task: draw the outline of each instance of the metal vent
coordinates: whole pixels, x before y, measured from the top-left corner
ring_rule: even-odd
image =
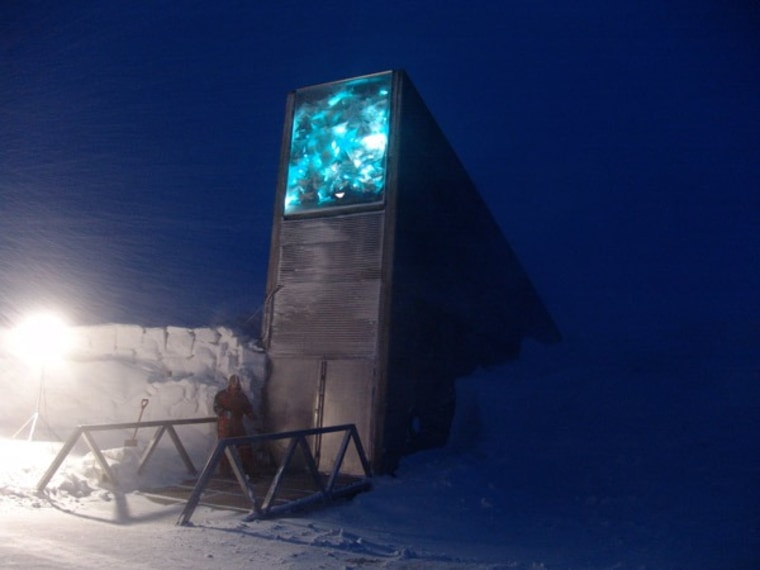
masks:
[[[353,216],[284,220],[280,232],[280,259],[278,279],[279,288],[273,300],[270,352],[281,355],[324,356],[342,357],[373,356],[376,349],[379,304],[381,285],[382,236],[384,212],[372,212]]]

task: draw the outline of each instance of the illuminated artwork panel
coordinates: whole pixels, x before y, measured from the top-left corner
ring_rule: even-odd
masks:
[[[387,153],[390,118],[392,72],[299,90],[295,93],[287,181],[284,204],[285,215],[344,206],[382,203],[384,199]]]

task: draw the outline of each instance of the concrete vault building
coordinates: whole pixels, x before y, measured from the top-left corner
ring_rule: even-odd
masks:
[[[279,176],[276,194],[262,337],[270,362],[264,394],[267,432],[354,423],[375,472],[393,472],[402,454],[445,443],[454,413],[454,381],[478,368],[515,359],[525,336],[549,343],[559,341],[559,332],[481,197],[405,72],[391,71],[294,90],[288,95]],[[313,438],[314,454],[318,459],[335,455],[337,442]],[[361,470],[357,458],[347,458],[347,470]]]

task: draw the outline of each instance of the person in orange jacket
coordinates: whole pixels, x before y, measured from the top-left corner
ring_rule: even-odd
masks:
[[[213,403],[213,409],[218,418],[217,426],[218,438],[238,437],[247,435],[243,419],[244,415],[253,421],[255,416],[251,402],[242,389],[239,376],[233,373],[229,378],[227,387],[216,394]],[[244,469],[252,476],[253,459],[250,445],[244,445],[238,447]],[[231,468],[225,453],[222,459],[220,468],[222,475],[227,476],[231,475]]]

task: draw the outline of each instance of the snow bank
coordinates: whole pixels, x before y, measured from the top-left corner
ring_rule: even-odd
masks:
[[[259,409],[266,369],[266,355],[225,328],[147,328],[131,325],[111,325],[72,328],[72,347],[64,362],[39,370],[16,358],[7,348],[8,330],[0,330],[0,388],[5,397],[0,400],[0,436],[7,438],[0,450],[5,466],[0,483],[7,494],[34,485],[49,464],[60,445],[78,425],[137,421],[143,399],[149,400],[142,421],[212,417],[213,396],[226,384],[226,378],[233,373],[239,374],[255,408]],[[133,430],[98,432],[95,438],[115,472],[123,491],[137,487],[136,470],[140,454],[154,432],[153,428],[138,431],[138,448],[124,448],[124,441],[133,436]],[[103,475],[89,450],[80,442],[72,459],[68,460],[49,487],[52,491],[79,496],[87,495],[102,482]],[[179,435],[197,467],[201,467],[216,440],[214,423],[177,427]],[[158,483],[180,477],[185,469],[167,436],[148,465],[145,477]],[[37,408],[38,397],[40,416],[31,445],[23,445],[31,430],[31,417]],[[249,432],[254,432],[258,426],[248,425]]]

